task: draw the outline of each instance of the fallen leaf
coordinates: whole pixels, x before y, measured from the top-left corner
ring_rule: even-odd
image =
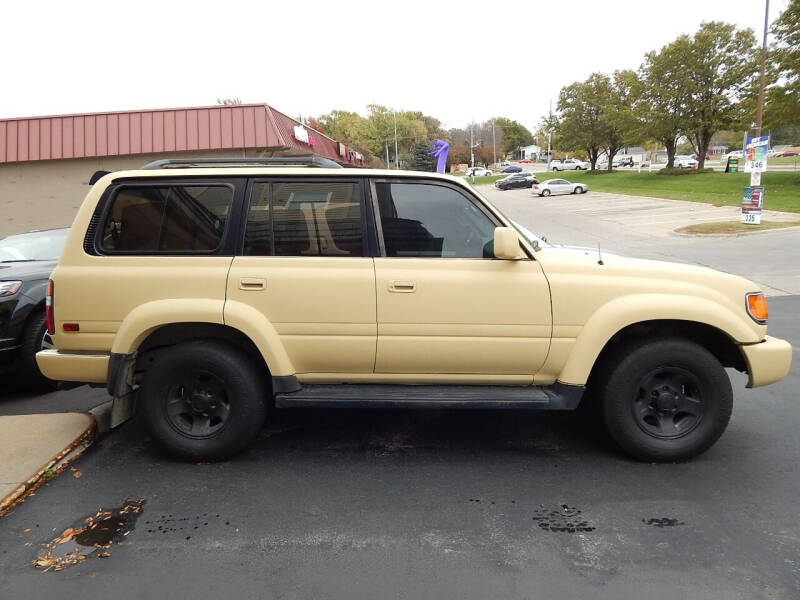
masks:
[[[27,533],[31,531],[31,529],[30,528],[26,528],[25,530],[24,528],[24,533]]]
[[[82,472],[76,470],[76,471],[73,472],[73,477],[76,478],[76,479],[81,477],[82,476]]]
[[[110,556],[110,553],[106,552],[101,552],[97,554],[98,559],[99,558],[106,558]]]

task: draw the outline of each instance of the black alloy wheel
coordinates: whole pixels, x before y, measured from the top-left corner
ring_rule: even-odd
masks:
[[[268,374],[256,360],[235,347],[212,341],[193,341],[174,345],[161,352],[145,372],[140,392],[140,411],[151,435],[155,441],[173,455],[192,461],[207,461],[224,460],[240,452],[258,435],[265,421],[269,397]]]
[[[669,462],[686,460],[704,452],[718,440],[727,426],[732,412],[733,398],[730,380],[719,360],[705,348],[687,339],[665,337],[661,338],[633,340],[621,345],[601,366],[598,388],[603,418],[609,434],[628,454],[640,460]]]

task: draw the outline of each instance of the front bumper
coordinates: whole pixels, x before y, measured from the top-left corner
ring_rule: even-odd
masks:
[[[789,342],[767,335],[762,342],[755,344],[742,345],[741,349],[746,359],[749,378],[747,386],[749,388],[767,385],[779,381],[787,375],[791,367],[792,355],[792,348]]]
[[[40,370],[47,378],[59,381],[71,381],[85,383],[105,383],[107,379],[109,354],[68,353],[55,350],[44,350],[36,353],[36,360]]]

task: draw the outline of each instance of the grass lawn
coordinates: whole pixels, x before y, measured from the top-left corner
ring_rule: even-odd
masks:
[[[589,190],[643,196],[711,203],[718,206],[723,205],[740,206],[743,188],[749,185],[749,174],[716,172],[677,176],[658,175],[654,172],[617,171],[610,174],[595,174],[585,171],[568,171],[556,173],[538,173],[539,181],[556,178],[563,178],[569,181],[587,183]],[[800,173],[784,172],[767,172],[762,175],[762,184],[765,189],[764,196],[764,209],[792,212],[800,212]]]
[[[758,225],[746,224],[732,221],[730,222],[701,223],[682,227],[676,230],[677,232],[695,234],[728,234],[757,231],[771,229],[800,226],[800,221],[784,222],[763,222]]]
[[[794,156],[792,157],[769,157],[767,160],[769,165],[785,165],[790,166],[795,165],[800,169],[800,156]]]

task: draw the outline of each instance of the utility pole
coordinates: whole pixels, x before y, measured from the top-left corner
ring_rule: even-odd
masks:
[[[393,111],[394,117],[394,131],[395,151],[395,155],[396,169],[399,169],[399,157],[398,153],[397,130],[397,126],[396,111]]]
[[[767,56],[767,40],[769,13],[769,0],[766,0],[762,47],[759,91],[757,108],[755,137],[760,137],[761,135],[765,86],[766,54]]]
[[[470,167],[474,167],[474,152],[473,129],[473,125],[471,122],[470,127],[470,150],[471,154],[470,163]]]
[[[496,154],[496,149],[495,128],[495,123],[493,118],[492,120],[492,128],[493,150],[493,164],[497,165]]]

